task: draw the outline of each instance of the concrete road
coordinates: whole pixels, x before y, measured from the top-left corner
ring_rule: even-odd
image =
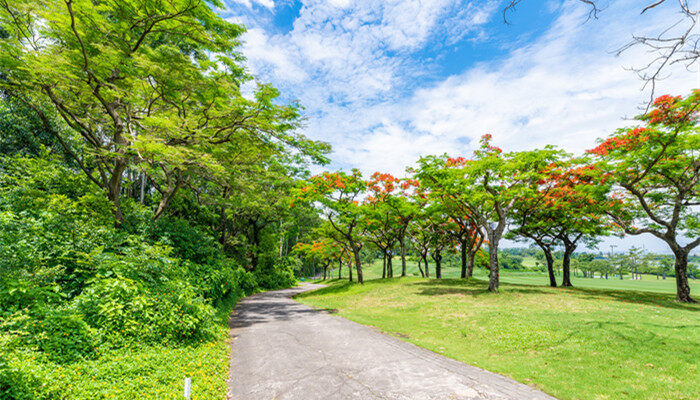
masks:
[[[301,287],[258,294],[242,300],[237,306],[230,320],[231,336],[230,398],[237,400],[278,399],[320,400],[337,399],[389,399],[393,400],[480,399],[554,399],[527,386],[493,373],[455,361],[340,317],[318,311],[289,299],[294,294],[319,287],[318,285],[307,284]]]

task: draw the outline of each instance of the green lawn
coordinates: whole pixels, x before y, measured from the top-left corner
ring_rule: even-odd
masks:
[[[664,280],[651,275],[642,275],[642,280],[632,280],[630,275],[624,275],[625,280],[620,280],[618,276],[609,276],[609,279],[594,279],[572,276],[572,283],[575,287],[618,290],[630,290],[671,294],[676,292],[675,279],[671,277]],[[517,284],[538,285],[548,285],[549,280],[545,272],[520,272],[501,269],[501,282]],[[364,265],[364,276],[366,280],[381,278],[382,272],[382,260],[377,260],[372,263]],[[461,270],[458,265],[444,264],[443,269],[443,278],[459,278]],[[407,275],[412,276],[420,276],[417,263],[410,261],[407,264]],[[700,298],[700,280],[690,280],[691,292]],[[401,270],[400,258],[396,257],[393,262],[395,276],[400,276]],[[488,271],[484,269],[476,269],[474,273],[475,277],[486,279]],[[434,277],[434,264],[430,263],[431,277]],[[347,277],[347,267],[343,271],[343,277]],[[333,277],[337,277],[337,270],[333,270]],[[557,282],[561,284],[561,276],[557,276]]]
[[[360,323],[373,326],[423,347],[461,361],[503,374],[563,399],[700,399],[700,375],[697,367],[700,357],[700,306],[675,303],[671,294],[581,288],[567,289],[538,286],[503,284],[499,295],[489,293],[483,280],[442,280],[415,278],[396,278],[391,280],[369,280],[363,285],[349,284],[345,281],[334,281],[329,287],[299,296],[299,300],[314,307],[337,310],[338,314]],[[368,268],[368,276],[374,276],[373,268]]]

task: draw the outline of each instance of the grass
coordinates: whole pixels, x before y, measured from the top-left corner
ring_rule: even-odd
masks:
[[[571,276],[572,283],[575,287],[612,290],[630,290],[671,294],[676,293],[675,279],[671,277],[665,279],[658,279],[652,275],[642,275],[642,280],[632,280],[630,275],[624,275],[625,279],[620,280],[618,276],[609,276],[609,279],[595,279]],[[549,280],[545,272],[524,272],[501,269],[501,282],[516,284],[539,285],[548,285]],[[370,264],[365,264],[363,270],[365,280],[381,278],[382,272],[382,260],[377,260]],[[457,265],[443,264],[443,278],[450,278],[459,279],[461,270]],[[407,261],[407,275],[412,276],[420,276],[416,261]],[[700,280],[690,280],[691,292],[700,296]],[[401,265],[400,258],[396,257],[393,261],[394,267],[394,275],[399,276],[401,272]],[[475,269],[473,276],[486,279],[488,272],[484,269]],[[434,277],[434,264],[430,262],[431,277]],[[343,269],[343,277],[347,277],[347,268]],[[337,278],[337,269],[333,271],[332,277]],[[561,276],[557,276],[557,282],[561,284]]]
[[[485,281],[477,279],[464,280],[408,278],[396,278],[388,280],[368,280],[364,285],[350,284],[345,281],[334,281],[329,287],[298,296],[300,301],[318,308],[338,310],[339,315],[379,329],[446,356],[505,375],[563,399],[700,399],[700,375],[697,367],[700,356],[700,306],[675,303],[672,295],[644,292],[582,288],[565,289],[503,283],[499,295],[488,293]]]

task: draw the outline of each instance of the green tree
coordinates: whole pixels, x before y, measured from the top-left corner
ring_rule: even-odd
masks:
[[[664,241],[675,255],[675,266],[677,290],[677,300],[681,302],[696,302],[691,296],[687,278],[688,256],[691,250],[700,245],[700,214],[696,206],[700,204],[700,162],[698,150],[700,146],[700,135],[698,125],[698,108],[700,104],[700,91],[696,91],[686,98],[663,96],[655,100],[652,111],[637,117],[645,126],[621,129],[588,152],[598,161],[602,179],[614,184],[609,196],[608,213],[625,233],[633,235],[648,233]],[[683,245],[683,236],[691,239]]]
[[[367,183],[363,179],[359,170],[354,169],[351,174],[340,172],[331,173],[327,172],[311,177],[296,193],[296,198],[307,204],[314,204],[325,217],[331,228],[337,232],[338,236],[351,251],[354,258],[358,282],[363,284],[363,279],[360,253],[363,246],[362,228],[361,223],[363,215],[359,202],[366,189]]]
[[[510,215],[517,200],[525,196],[535,188],[536,182],[541,179],[541,171],[555,160],[559,152],[550,148],[539,150],[504,154],[501,149],[491,145],[491,135],[484,135],[481,140],[479,149],[475,151],[473,159],[437,157],[425,157],[419,160],[418,176],[421,181],[432,182],[443,193],[463,205],[469,212],[469,216],[475,219],[486,236],[489,248],[489,290],[497,293],[499,284],[498,255],[498,245],[503,236]],[[438,175],[437,179],[430,178]]]
[[[311,142],[294,132],[299,116],[296,106],[278,105],[273,102],[279,93],[270,86],[260,85],[252,100],[240,94],[241,84],[250,79],[240,65],[242,58],[237,49],[244,27],[224,21],[210,6],[222,6],[219,1],[176,0],[165,2],[159,0],[106,2],[96,3],[90,0],[10,0],[0,3],[0,23],[9,35],[0,42],[0,68],[4,78],[0,84],[7,94],[33,110],[49,132],[92,182],[102,189],[112,203],[117,224],[124,222],[120,201],[125,173],[132,167],[148,175],[160,191],[154,217],[158,219],[181,188],[188,183],[192,175],[221,172],[222,160],[241,151],[241,143],[254,143],[261,148],[277,142],[303,150]],[[85,152],[73,146],[65,132],[51,124],[52,114],[59,115],[65,125],[79,136]]]

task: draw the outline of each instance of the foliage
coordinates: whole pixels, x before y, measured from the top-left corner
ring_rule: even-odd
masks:
[[[696,206],[700,203],[699,183],[700,173],[699,151],[700,147],[700,131],[698,127],[698,108],[700,104],[700,91],[696,90],[686,98],[669,96],[662,96],[655,100],[651,111],[636,118],[645,125],[620,129],[589,152],[597,162],[602,178],[611,182],[613,186],[608,198],[608,213],[622,232],[634,235],[649,233],[666,242],[676,257],[675,271],[678,278],[678,301],[693,302],[687,280],[687,259],[689,252],[700,244],[700,214]],[[692,239],[688,244],[681,244],[682,235]]]

